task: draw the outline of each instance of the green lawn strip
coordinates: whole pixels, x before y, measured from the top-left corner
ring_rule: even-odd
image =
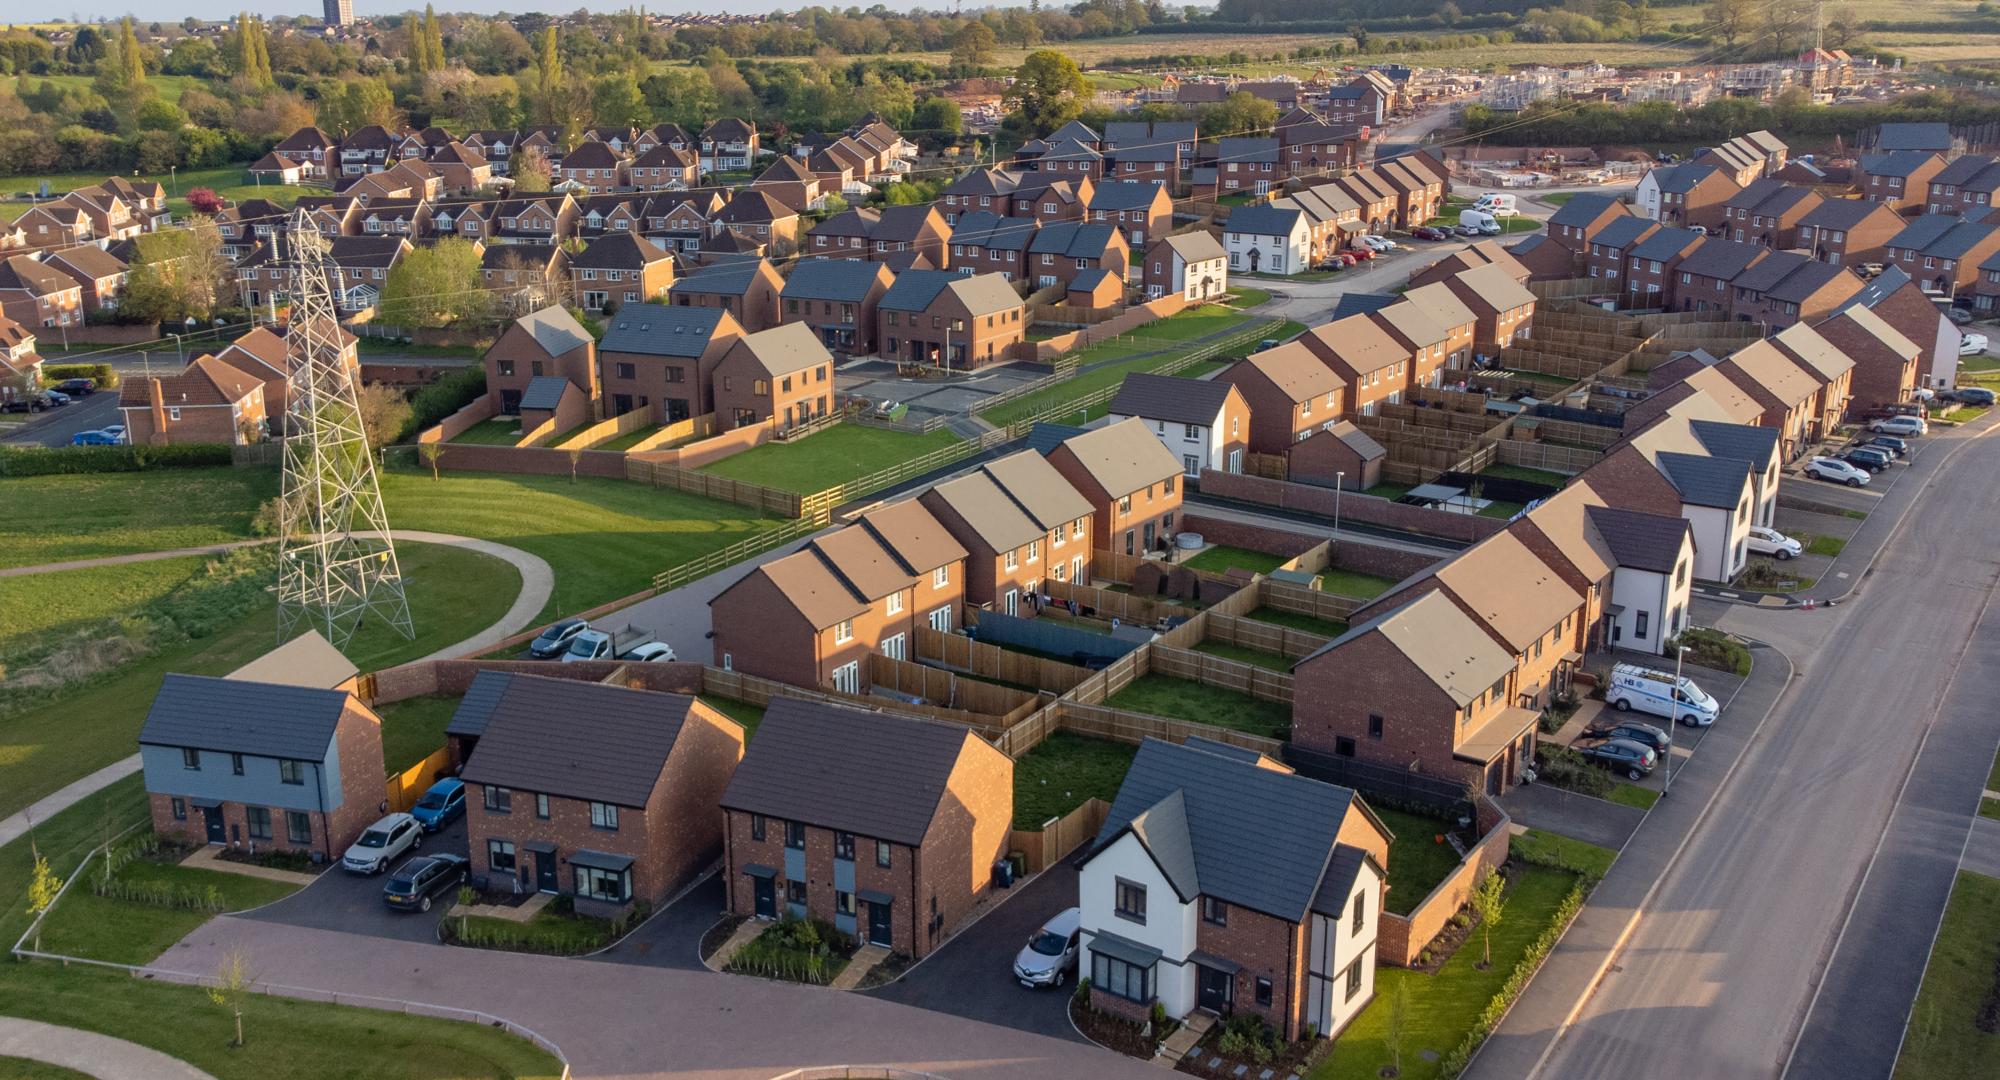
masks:
[[[1979,816],[2000,820],[2000,800],[1989,797],[1982,797],[1979,810]]]
[[[1112,801],[1138,748],[1134,745],[1058,731],[1035,746],[1014,764],[1014,828],[1037,829],[1050,819],[1063,816],[1092,797]]]
[[[288,208],[306,193],[321,193],[325,190],[275,184],[259,185],[247,175],[248,162],[203,169],[180,170],[127,178],[156,181],[168,190],[167,208],[179,219],[185,219],[191,210],[186,194],[196,187],[210,187],[224,199],[264,198]],[[18,193],[36,194],[45,180],[53,198],[71,190],[104,182],[113,172],[88,172],[31,174],[0,177],[0,219],[14,220],[34,205],[11,197]],[[151,80],[168,100],[177,100],[183,88],[193,82],[193,76],[151,76]],[[90,90],[92,76],[29,76],[36,87],[45,79]]]
[[[567,902],[559,899],[538,911],[526,922],[483,916],[448,916],[442,925],[448,939],[472,947],[481,947],[542,954],[574,956],[595,951],[608,945],[623,933],[624,924],[607,919],[576,915],[572,910],[558,910]],[[641,900],[634,910],[634,918],[642,918],[647,905]]]
[[[1412,489],[1412,485],[1407,485],[1385,482],[1366,489],[1362,494],[1394,501],[1403,497]]]
[[[1387,910],[1396,914],[1407,914],[1426,898],[1435,887],[1458,866],[1460,859],[1454,848],[1438,839],[1451,825],[1443,820],[1371,804],[1371,808],[1394,835],[1389,860],[1389,890],[1386,901]]]
[[[1386,592],[1397,583],[1391,579],[1350,571],[1330,568],[1320,574],[1321,591],[1350,598],[1372,599]]]
[[[1510,853],[1515,857],[1529,862],[1558,866],[1586,876],[1594,880],[1602,878],[1609,870],[1617,855],[1616,851],[1562,835],[1531,827],[1510,839]]]
[[[152,654],[119,666],[113,673],[0,717],[0,815],[6,815],[84,775],[135,752],[137,732],[166,672],[223,676],[276,645],[275,607],[261,607],[248,617],[234,619],[208,637],[172,642]],[[397,547],[418,634],[413,642],[383,625],[364,625],[350,641],[347,654],[364,672],[404,662],[458,642],[501,617],[519,591],[519,573],[503,561],[471,551],[428,544],[404,544]]]
[[[41,951],[109,962],[139,965],[150,963],[176,942],[213,917],[214,912],[113,899],[96,895],[92,890],[101,875],[102,862],[93,862],[44,921],[40,931]],[[134,883],[218,890],[221,911],[238,911],[273,902],[297,891],[297,885],[213,870],[167,865],[138,859],[121,868],[114,878]]]
[[[449,440],[447,444],[474,445],[515,446],[526,433],[522,428],[521,421],[515,417],[504,417],[486,420],[472,426]]]
[[[1282,704],[1261,700],[1223,688],[1157,674],[1147,674],[1135,680],[1104,703],[1110,707],[1152,715],[1214,725],[1281,740],[1289,737],[1291,723],[1290,709]]]
[[[1309,1072],[1310,1080],[1378,1080],[1380,1070],[1392,1062],[1384,1041],[1390,1002],[1399,984],[1407,985],[1409,999],[1401,1057],[1401,1080],[1433,1080],[1442,1074],[1442,1066],[1472,1031],[1482,1013],[1542,935],[1555,923],[1577,875],[1553,868],[1527,866],[1518,873],[1505,899],[1502,921],[1491,930],[1492,966],[1482,971],[1476,967],[1484,957],[1484,929],[1476,929],[1434,976],[1386,965],[1375,968],[1375,995],[1366,1009],[1343,1031],[1329,1054]]]
[[[1810,543],[1806,545],[1806,552],[1810,554],[1832,557],[1837,557],[1843,552],[1848,541],[1837,537],[1819,535],[1811,538]]]
[[[765,713],[766,707],[710,694],[701,696],[700,700],[744,727],[746,740],[753,736]]]
[[[1989,778],[1985,789],[2000,791],[2000,755],[1996,755],[1995,761],[1989,774]]]
[[[640,442],[654,435],[661,429],[662,425],[648,425],[597,445],[592,449],[609,452],[620,452],[629,450]]]
[[[0,578],[0,655],[16,639],[35,634],[56,634],[106,619],[158,600],[195,577],[209,560],[207,556],[190,556],[147,562]]]
[[[149,822],[150,809],[142,775],[125,777],[47,819],[36,823],[32,834],[0,847],[0,948],[11,948],[33,920],[27,909],[27,895],[33,867],[32,849],[37,847],[57,877],[67,882],[90,851],[130,827]],[[11,1012],[6,996],[0,994],[0,1013]],[[0,961],[0,971],[11,970],[15,965]]]
[[[1195,556],[1185,561],[1184,565],[1194,569],[1211,571],[1221,575],[1234,568],[1267,575],[1289,560],[1282,556],[1225,545],[1214,545],[1204,549]]]
[[[578,425],[566,431],[547,441],[546,445],[550,447],[560,447],[570,439],[575,437],[587,428],[593,426],[595,422],[587,422]]]
[[[444,730],[458,706],[460,698],[452,696],[421,696],[378,706],[375,710],[382,721],[382,739],[386,771],[392,777],[413,766],[445,745]]]
[[[2000,880],[1960,870],[1931,952],[1893,1077],[1897,1080],[1972,1080],[2000,1075],[2000,1039],[1978,1027],[1980,1014],[1993,989],[1996,967],[2000,967],[2000,939],[1992,931],[2000,922]]]
[[[1260,607],[1250,612],[1247,617],[1255,620],[1329,637],[1337,637],[1347,632],[1347,624],[1338,621],[1321,619],[1316,617],[1267,607]]]
[[[804,494],[817,492],[894,467],[961,442],[960,437],[946,429],[920,434],[845,422],[791,442],[771,442],[704,466],[701,471],[708,474]]]
[[[87,1074],[37,1061],[11,1057],[0,1057],[0,1080],[94,1080]]]
[[[1478,516],[1503,520],[1510,519],[1524,508],[1524,504],[1520,503],[1501,500],[1492,500],[1478,512]]]
[[[1092,369],[1040,391],[979,412],[982,418],[996,426],[1004,426],[1056,406],[1121,383],[1128,373],[1149,373],[1180,359],[1186,352],[1171,346],[1233,329],[1252,318],[1223,305],[1213,304],[1191,309],[1157,323],[1146,325],[1120,338],[1094,345],[1075,356],[1079,366]]]
[[[1660,797],[1660,793],[1633,783],[1620,782],[1614,785],[1607,797],[1608,801],[1644,810],[1650,810]]]
[[[0,1008],[9,1014],[131,1040],[187,1062],[221,1080],[519,1080],[553,1078],[562,1072],[560,1063],[533,1044],[486,1025],[252,994],[243,999],[245,1046],[231,1047],[234,1031],[231,1014],[211,1003],[202,989],[134,979],[117,972],[36,963],[0,965]]]
[[[1226,642],[1203,641],[1193,646],[1194,651],[1283,673],[1289,673],[1294,662],[1291,658],[1276,653],[1244,647]]]
[[[1495,464],[1481,471],[1480,476],[1536,483],[1559,488],[1565,484],[1569,478],[1561,473],[1511,464]]]
[[[593,607],[647,589],[656,573],[741,541],[782,523],[747,507],[620,479],[451,473],[434,482],[427,470],[391,468],[380,478],[389,519],[396,527],[467,535],[519,548],[547,560],[555,574],[554,594],[537,617],[541,621]]]
[[[1231,290],[1235,297],[1231,305],[1240,308],[1254,308],[1270,300],[1270,293],[1266,290],[1255,288],[1235,288]]]
[[[261,502],[277,494],[277,471],[222,467],[0,479],[0,568],[204,546],[252,538],[251,523]]]
[[[1548,205],[1560,207],[1575,197],[1577,193],[1571,192],[1560,192],[1537,196],[1538,200]]]

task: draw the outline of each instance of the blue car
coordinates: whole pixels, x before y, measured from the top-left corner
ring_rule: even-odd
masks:
[[[119,439],[108,432],[97,430],[79,432],[72,437],[71,446],[112,446],[119,445]]]
[[[465,812],[464,784],[456,778],[444,778],[434,783],[417,802],[410,812],[425,833],[432,833],[438,831]]]

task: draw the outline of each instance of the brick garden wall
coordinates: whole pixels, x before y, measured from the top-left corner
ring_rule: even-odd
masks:
[[[1180,531],[1200,533],[1205,542],[1276,555],[1288,559],[1294,558],[1324,543],[1324,538],[1253,524],[1211,518],[1195,513],[1187,513],[1182,518]]]
[[[546,447],[513,447],[466,444],[454,444],[447,447],[438,458],[438,467],[444,471],[466,471],[571,476],[572,464],[569,452]],[[625,455],[621,453],[585,450],[575,464],[575,475],[617,479],[626,479]]]
[[[1332,563],[1335,568],[1400,581],[1439,562],[1444,557],[1359,542],[1339,542],[1334,545]]]
[[[1405,916],[1383,911],[1378,922],[1377,954],[1379,963],[1402,967],[1412,967],[1424,948],[1441,932],[1450,918],[1466,903],[1475,887],[1489,869],[1496,869],[1506,861],[1510,842],[1509,819],[1482,796],[1478,817],[1483,825],[1491,814],[1492,824],[1455,870],[1436,886],[1420,904]]]

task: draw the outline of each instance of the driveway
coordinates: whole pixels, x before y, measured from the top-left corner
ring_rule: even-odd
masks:
[[[1077,903],[1077,871],[1067,859],[1038,876],[891,985],[869,992],[870,997],[1058,1039],[1081,1041],[1068,1021],[1067,1004],[1075,984],[1074,975],[1062,990],[1029,990],[1011,977],[1012,959],[1047,918]]]
[[[436,925],[450,905],[450,894],[440,899],[429,914],[391,910],[383,903],[382,892],[391,872],[372,876],[351,874],[336,867],[323,872],[313,884],[282,900],[240,916],[245,919],[412,942],[436,943]],[[421,851],[397,861],[396,867],[413,857],[431,853],[467,854],[466,820],[461,817],[445,830],[425,837]]]
[[[668,907],[659,912],[609,950],[592,958],[604,962],[698,971],[706,970],[699,957],[699,945],[704,933],[724,916],[726,902],[721,873],[717,871],[710,874]]]
[[[72,437],[79,432],[100,429],[108,425],[121,422],[117,391],[100,391],[66,406],[32,415],[28,422],[3,429],[6,434],[0,434],[0,442],[12,445],[54,447],[68,446]],[[18,419],[19,413],[9,418]]]

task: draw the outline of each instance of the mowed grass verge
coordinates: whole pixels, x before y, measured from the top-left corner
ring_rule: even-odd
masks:
[[[1122,383],[1127,373],[1151,372],[1182,357],[1193,340],[1230,331],[1252,321],[1255,317],[1220,304],[1208,304],[1139,328],[1119,338],[1091,346],[1075,355],[1079,366],[1102,365],[1063,382],[979,413],[989,423],[1002,427],[1061,404]]]
[[[221,467],[0,479],[0,567],[26,566],[204,546],[252,538],[251,524],[261,503],[278,494],[277,470]]]
[[[1996,968],[2000,968],[2000,940],[1993,931],[2000,923],[2000,880],[1960,870],[1931,952],[1893,1077],[1897,1080],[1984,1080],[2000,1074],[2000,1037],[1979,1028],[1981,1013],[1994,990]]]
[[[702,467],[704,473],[807,495],[886,470],[961,442],[959,436],[944,428],[924,435],[851,423],[841,423],[791,442],[770,442]]]
[[[146,965],[213,916],[207,911],[162,906],[98,896],[91,890],[102,874],[102,860],[92,863],[45,918],[39,931],[41,951],[115,963]],[[223,911],[245,910],[279,900],[298,890],[296,885],[214,870],[184,867],[137,859],[118,870],[113,879],[143,886],[167,886],[200,890],[215,889]]]

